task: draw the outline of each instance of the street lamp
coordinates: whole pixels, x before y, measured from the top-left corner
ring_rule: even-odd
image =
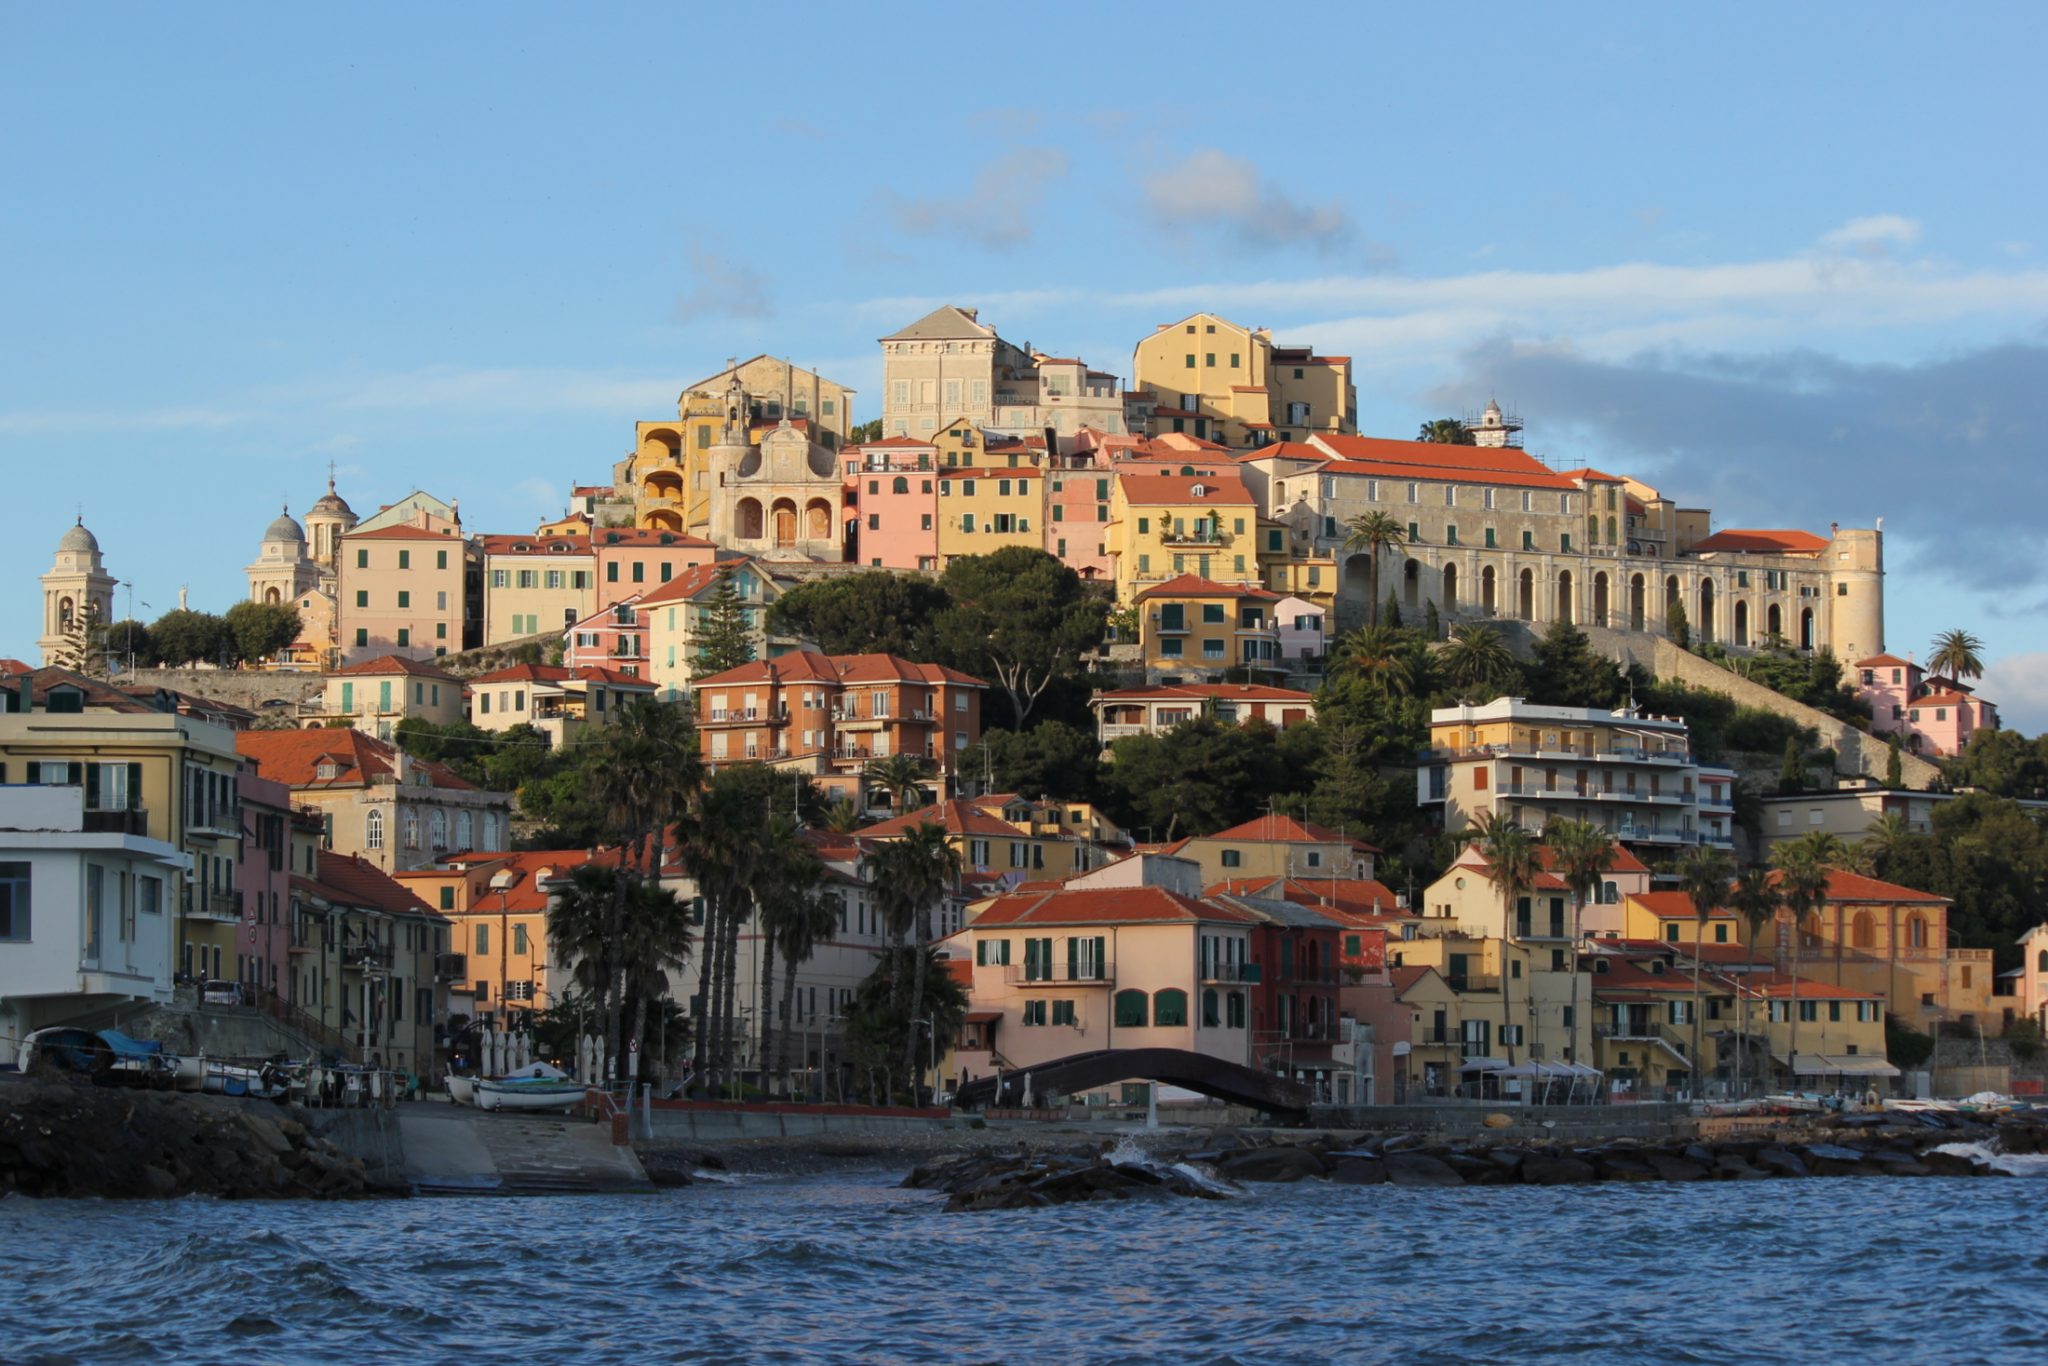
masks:
[[[927,1034],[928,1050],[928,1069],[932,1077],[931,1087],[936,1092],[936,1027],[932,1018],[915,1018],[910,1023],[924,1026]],[[913,1102],[915,1097],[913,1086]]]

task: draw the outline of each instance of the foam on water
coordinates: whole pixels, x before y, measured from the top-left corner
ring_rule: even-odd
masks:
[[[1985,1144],[1956,1142],[1940,1145],[1932,1151],[1969,1158],[1984,1163],[2000,1171],[2017,1176],[2048,1177],[2048,1154],[2007,1154]]]

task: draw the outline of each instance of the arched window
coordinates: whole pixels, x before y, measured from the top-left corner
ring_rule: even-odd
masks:
[[[2039,952],[2037,959],[2037,971],[2044,973],[2048,973],[2048,949],[2044,949]]]
[[[1187,993],[1174,987],[1158,991],[1153,998],[1153,1024],[1160,1027],[1185,1026],[1187,1022]]]
[[[456,823],[456,843],[458,848],[465,850],[473,849],[473,816],[469,811],[458,812]]]
[[[430,814],[430,827],[431,848],[438,850],[446,849],[448,845],[447,837],[448,833],[447,813],[443,810],[436,808]]]
[[[1619,904],[1620,898],[1617,884],[1610,880],[1602,883],[1599,895],[1599,903],[1608,905]]]
[[[1214,988],[1204,990],[1202,1000],[1202,1026],[1212,1028],[1221,1027],[1220,995]],[[2044,969],[2048,969],[2048,952],[2043,952]]]
[[[1114,1024],[1118,1027],[1145,1027],[1147,1023],[1148,998],[1145,992],[1133,988],[1117,992],[1114,1001]]]
[[[906,477],[899,476],[892,479],[892,493],[899,494],[907,494],[909,490],[909,483]]]
[[[408,808],[402,811],[403,847],[410,850],[420,849],[420,824],[417,810]]]
[[[365,844],[368,849],[377,850],[383,848],[385,835],[384,829],[385,821],[384,814],[379,810],[372,809],[367,814],[365,820]]]
[[[496,850],[500,848],[499,827],[499,817],[494,813],[485,813],[482,818],[483,849]]]
[[[1874,947],[1874,919],[1868,911],[1858,911],[1852,922],[1852,946],[1859,949],[1868,949]]]

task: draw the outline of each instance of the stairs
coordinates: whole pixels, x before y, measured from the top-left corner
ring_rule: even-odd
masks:
[[[489,1194],[552,1195],[651,1191],[652,1187],[631,1148],[612,1146],[609,1126],[567,1116],[488,1112],[434,1102],[417,1102],[400,1107],[401,1123],[407,1138],[408,1178],[420,1195],[466,1195]]]

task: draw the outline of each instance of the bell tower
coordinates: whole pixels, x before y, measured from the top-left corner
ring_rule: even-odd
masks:
[[[105,569],[97,537],[82,525],[82,517],[61,537],[52,569],[40,577],[44,599],[42,634],[37,641],[44,666],[52,664],[63,650],[74,624],[82,614],[95,613],[101,625],[113,624],[113,598],[116,581]]]

